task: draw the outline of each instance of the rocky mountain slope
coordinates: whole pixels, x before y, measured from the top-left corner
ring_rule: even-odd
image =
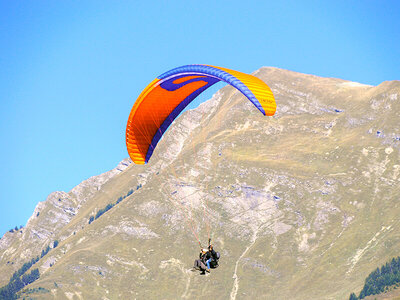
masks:
[[[36,263],[41,275],[39,280],[28,286],[32,291],[29,297],[45,299],[196,299],[207,297],[214,299],[347,299],[350,293],[361,289],[365,277],[378,266],[400,253],[400,81],[385,82],[375,87],[337,79],[318,77],[269,67],[260,69],[254,73],[270,86],[276,98],[278,108],[275,117],[264,117],[248,100],[232,87],[225,87],[196,109],[183,113],[161,140],[149,164],[140,167],[125,159],[113,170],[86,180],[69,192],[55,192],[37,206],[26,226],[17,232],[5,234],[0,241],[0,285],[6,284],[15,270],[57,240],[58,245]],[[190,270],[198,251],[197,236],[205,245],[209,234],[222,256],[220,266],[206,277]],[[89,224],[89,220],[109,204],[114,204],[111,208]]]

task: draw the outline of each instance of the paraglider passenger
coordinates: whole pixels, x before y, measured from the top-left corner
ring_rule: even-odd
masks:
[[[201,251],[199,255],[199,259],[196,259],[194,263],[194,268],[199,270],[202,271],[202,274],[205,274],[206,268],[206,259],[207,249],[201,249]]]

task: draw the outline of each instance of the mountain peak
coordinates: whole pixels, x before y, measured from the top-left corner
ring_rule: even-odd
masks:
[[[339,79],[319,77],[271,67],[263,67],[253,73],[271,87],[277,101],[277,114],[266,118],[238,91],[227,85],[196,109],[184,112],[171,126],[160,141],[149,163],[145,165],[134,165],[126,158],[113,170],[87,179],[69,192],[55,192],[37,206],[22,233],[7,233],[0,241],[0,281],[5,285],[15,270],[50,246],[49,252],[34,264],[40,269],[40,278],[29,286],[32,297],[43,291],[40,297],[64,297],[101,298],[108,294],[112,298],[195,298],[201,286],[203,295],[215,298],[296,299],[345,298],[363,284],[363,279],[378,265],[396,255],[400,242],[396,237],[400,225],[397,221],[400,210],[398,205],[400,174],[399,82],[387,82],[375,87]],[[199,240],[204,247],[210,237],[221,258],[220,267],[211,271],[211,276],[200,276],[190,270],[198,250]]]

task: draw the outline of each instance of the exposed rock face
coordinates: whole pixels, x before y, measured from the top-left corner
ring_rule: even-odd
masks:
[[[61,241],[80,229],[76,226],[70,229],[67,229],[70,223],[76,216],[79,210],[86,201],[96,195],[104,184],[116,175],[124,171],[132,162],[128,159],[124,159],[115,169],[100,175],[91,177],[74,188],[68,193],[56,191],[50,194],[45,201],[39,202],[35,208],[34,212],[27,222],[26,226],[15,233],[6,233],[4,237],[0,240],[1,261],[10,272],[1,274],[0,277],[3,283],[10,278],[12,274],[12,270],[40,254],[42,249],[45,249],[48,245],[52,246],[55,240]]]
[[[37,262],[42,277],[29,287],[45,287],[50,292],[41,294],[39,298],[145,299],[189,299],[201,296],[227,299],[342,299],[361,288],[365,276],[392,257],[399,255],[400,171],[400,82],[385,82],[376,87],[337,79],[317,77],[274,68],[262,68],[254,73],[270,86],[277,100],[278,108],[275,117],[264,117],[236,89],[225,87],[197,109],[183,113],[163,137],[148,165],[131,165],[129,160],[124,160],[112,171],[87,179],[68,193],[58,192],[50,194],[47,200],[38,204],[26,227],[15,233],[7,233],[0,241],[0,281],[5,284],[16,269],[56,240],[60,244]],[[198,250],[197,236],[206,244],[209,235],[222,256],[221,265],[208,276],[200,276],[189,270]],[[89,220],[108,204],[110,208],[89,224]]]

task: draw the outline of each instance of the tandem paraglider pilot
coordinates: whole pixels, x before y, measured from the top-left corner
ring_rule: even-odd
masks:
[[[217,268],[220,256],[219,252],[217,252],[214,250],[212,245],[209,245],[208,249],[205,248],[201,249],[201,251],[199,255],[199,259],[196,259],[194,263],[194,269],[196,269],[202,271],[201,275],[206,273],[204,272],[210,272],[210,268]]]

